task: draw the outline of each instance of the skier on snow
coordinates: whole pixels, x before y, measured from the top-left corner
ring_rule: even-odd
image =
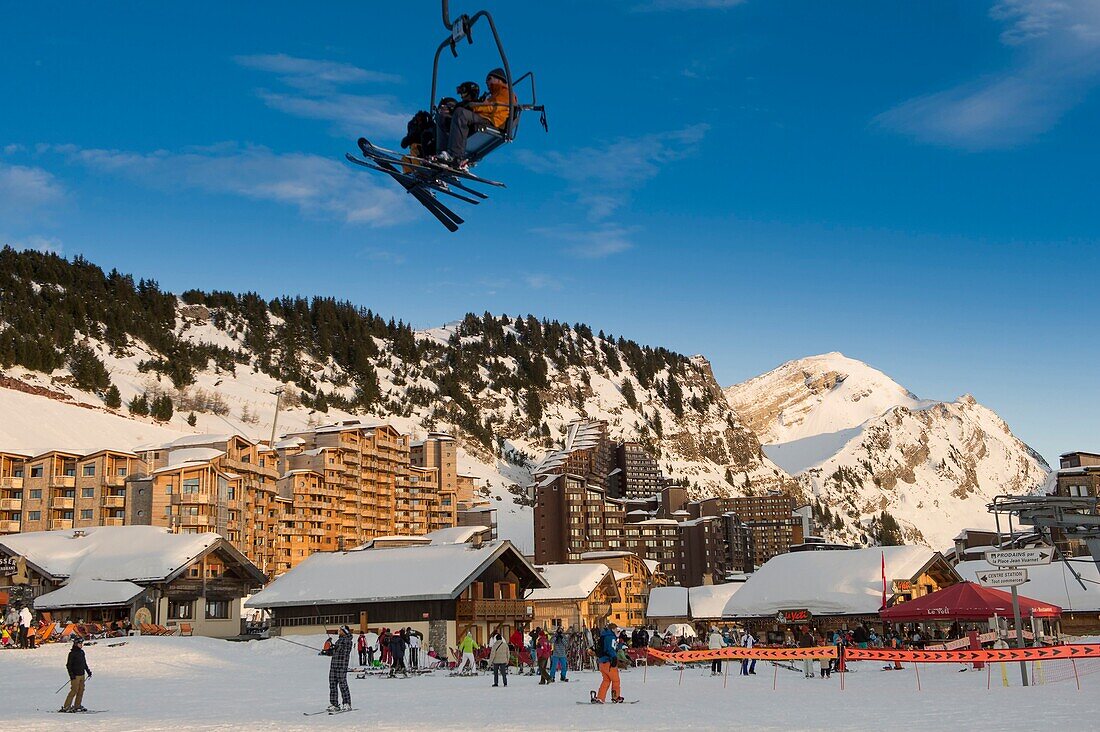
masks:
[[[389,647],[392,663],[389,676],[393,678],[398,671],[403,675],[407,675],[405,663],[405,653],[407,642],[403,631],[399,630],[391,635]]]
[[[332,648],[332,657],[330,662],[329,681],[330,704],[327,709],[330,713],[340,711],[346,711],[351,709],[351,697],[347,679],[347,675],[352,644],[352,634],[349,626],[345,625],[340,628],[338,638]],[[343,704],[342,708],[339,702],[342,698]]]
[[[87,664],[85,653],[83,649],[83,638],[75,637],[67,658],[66,666],[70,679],[70,690],[59,712],[85,712],[88,710],[82,705],[82,701],[85,685],[85,674],[90,680],[92,673]]]
[[[741,660],[741,666],[740,675],[755,675],[755,671],[756,659],[749,660],[747,657]],[[756,640],[747,628],[745,629],[741,637],[740,642],[741,646],[747,649],[752,649]]]
[[[474,640],[471,632],[468,631],[459,645],[459,649],[462,653],[462,658],[460,663],[456,670],[456,674],[476,673],[475,651],[478,647],[478,643]]]
[[[708,650],[721,650],[726,645],[723,637],[716,626],[711,626],[708,638]],[[722,661],[719,657],[711,661],[711,676],[721,675],[722,671]]]
[[[602,678],[602,682],[598,692],[591,692],[591,703],[604,704],[609,687],[612,693],[612,702],[619,703],[625,701],[621,695],[619,671],[617,666],[618,644],[616,632],[618,626],[611,621],[599,635],[600,643],[597,661]]]
[[[552,641],[552,650],[550,670],[550,683],[554,682],[555,671],[560,668],[560,680],[563,682],[568,682],[567,676],[568,665],[567,658],[569,643],[560,625],[555,632]]]
[[[499,686],[499,682],[503,677],[503,684],[506,688],[508,684],[507,675],[508,667],[510,659],[509,644],[505,641],[499,632],[494,634],[490,647],[489,662],[493,668],[494,687]]]

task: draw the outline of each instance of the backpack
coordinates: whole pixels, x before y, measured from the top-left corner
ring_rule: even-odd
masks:
[[[590,649],[591,654],[595,657],[598,658],[604,655],[603,641],[601,633],[594,633],[592,645]]]

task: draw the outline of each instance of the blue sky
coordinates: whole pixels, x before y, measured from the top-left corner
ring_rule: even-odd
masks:
[[[1096,272],[1100,261],[1096,171],[1100,162],[1100,5],[1093,0],[1005,0],[823,3],[806,0],[640,0],[538,3],[455,0],[455,11],[493,10],[515,70],[534,69],[551,128],[547,135],[528,117],[515,144],[493,155],[477,171],[509,184],[478,209],[463,208],[469,224],[450,235],[392,184],[341,162],[360,134],[393,147],[409,115],[428,102],[431,54],[444,35],[437,2],[370,3],[10,3],[0,32],[0,241],[48,249],[156,279],[173,291],[191,287],[342,296],[423,327],[475,312],[534,313],[709,357],[722,384],[734,383],[796,357],[837,349],[880,368],[922,397],[948,399],[968,391],[1001,414],[1018,435],[1052,460],[1064,449],[1100,449]],[[444,57],[443,89],[497,65],[483,30],[457,60]]]

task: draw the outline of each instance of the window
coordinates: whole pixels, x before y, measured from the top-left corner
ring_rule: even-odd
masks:
[[[61,519],[69,521],[69,520],[73,520],[74,516],[74,512],[71,510],[61,511]]]
[[[43,465],[36,465],[31,467],[31,475],[30,477],[34,478],[43,476]]]
[[[83,520],[91,520],[93,517],[93,509],[82,509],[81,511],[80,518]]]
[[[229,600],[217,600],[207,599],[206,604],[206,619],[229,619]]]
[[[184,494],[193,493],[198,493],[199,489],[199,478],[190,478],[182,480],[182,491]]]
[[[82,465],[82,477],[91,477],[95,476],[95,464],[93,463]]]
[[[29,499],[42,499],[42,489],[33,489],[29,491]]]
[[[82,488],[81,495],[82,498],[94,498],[95,488],[86,487]]]
[[[168,610],[168,619],[173,620],[193,620],[193,615],[194,601],[189,601],[177,600],[169,599]]]
[[[172,508],[169,504],[168,506],[165,506],[165,515],[167,516],[171,516],[172,512]]]
[[[170,481],[165,484],[165,492],[167,495],[171,495],[173,491],[173,485],[171,481]]]
[[[125,467],[119,467],[116,472],[116,474],[120,477],[125,477],[127,474],[127,468]]]
[[[29,511],[27,517],[28,521],[39,521],[41,518],[41,511]]]

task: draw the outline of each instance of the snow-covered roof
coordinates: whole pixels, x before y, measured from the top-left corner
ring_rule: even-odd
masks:
[[[174,449],[169,453],[168,460],[168,466],[176,466],[187,463],[200,462],[206,462],[224,455],[225,451],[214,448],[204,447],[191,447],[193,448]]]
[[[114,581],[79,578],[75,578],[57,590],[41,595],[35,599],[34,605],[36,609],[45,610],[61,608],[124,606],[144,591],[143,587],[128,581]]]
[[[361,420],[348,420],[321,426],[311,430],[306,430],[303,432],[311,432],[321,434],[360,429],[367,430],[385,426],[388,424],[382,421],[359,419]]]
[[[425,538],[430,538],[432,544],[463,544],[470,541],[482,532],[487,531],[490,527],[478,526],[459,526],[440,529],[425,534]]]
[[[583,563],[581,564],[568,564],[538,565],[537,568],[549,587],[532,591],[527,599],[532,600],[563,600],[588,598],[612,570],[605,565],[594,563]]]
[[[656,618],[668,618],[689,617],[689,592],[687,588],[676,586],[651,588],[645,617]]]
[[[731,597],[744,586],[745,582],[730,582],[722,584],[699,586],[688,588],[690,614],[693,619],[714,619],[722,617],[726,606]]]
[[[1089,589],[1084,591],[1064,562],[1058,561],[1045,565],[1027,567],[1028,581],[1018,587],[1019,593],[1031,598],[1062,607],[1064,612],[1100,612],[1100,572],[1090,557],[1079,561],[1072,561],[1072,567],[1082,577]],[[977,572],[998,569],[982,559],[958,563],[955,569],[965,580],[976,581]]]
[[[276,449],[283,449],[297,447],[302,445],[306,442],[302,437],[285,437],[276,441],[275,446]]]
[[[639,522],[635,525],[644,525],[655,526],[659,525],[666,526],[677,526],[678,522],[672,519],[651,519]]]
[[[643,562],[647,567],[651,573],[657,572],[660,567],[660,563],[658,560],[644,559],[643,558]]]
[[[254,441],[240,435],[230,434],[197,434],[195,435],[188,435],[166,443],[161,444],[159,449],[175,449],[194,446],[207,446],[227,442],[235,437],[239,437],[251,443]]]
[[[632,552],[621,550],[613,551],[593,551],[585,552],[580,555],[580,559],[585,560],[594,560],[615,558],[627,556],[635,556]]]
[[[535,569],[506,539],[480,544],[450,544],[414,546],[382,550],[367,550],[331,553],[325,552],[316,553],[280,577],[246,602],[246,606],[263,608],[321,604],[366,603],[383,601],[448,600],[457,598],[475,577],[493,562],[510,552],[514,562],[528,569],[536,585],[546,585]]]
[[[539,475],[557,468],[564,464],[571,453],[581,450],[594,448],[598,446],[604,433],[604,427],[601,423],[587,420],[578,420],[569,423],[566,435],[562,449],[549,452],[532,468],[532,475]]]
[[[613,570],[613,575],[616,582],[624,581],[625,580],[630,579],[634,576],[630,573]]]
[[[147,526],[121,526],[117,527],[90,527],[85,529],[21,533],[0,537],[0,545],[55,578],[67,577],[98,580],[161,581],[186,565],[222,539],[216,533],[172,534],[166,528]],[[75,536],[79,532],[84,532],[84,536]]]
[[[727,603],[724,613],[725,617],[758,617],[774,615],[781,610],[808,609],[813,615],[874,614],[881,608],[882,592],[882,561],[885,556],[885,573],[888,582],[893,579],[912,579],[928,564],[940,555],[924,547],[910,546],[897,546],[838,551],[812,551],[781,554],[769,560],[754,573]]]

